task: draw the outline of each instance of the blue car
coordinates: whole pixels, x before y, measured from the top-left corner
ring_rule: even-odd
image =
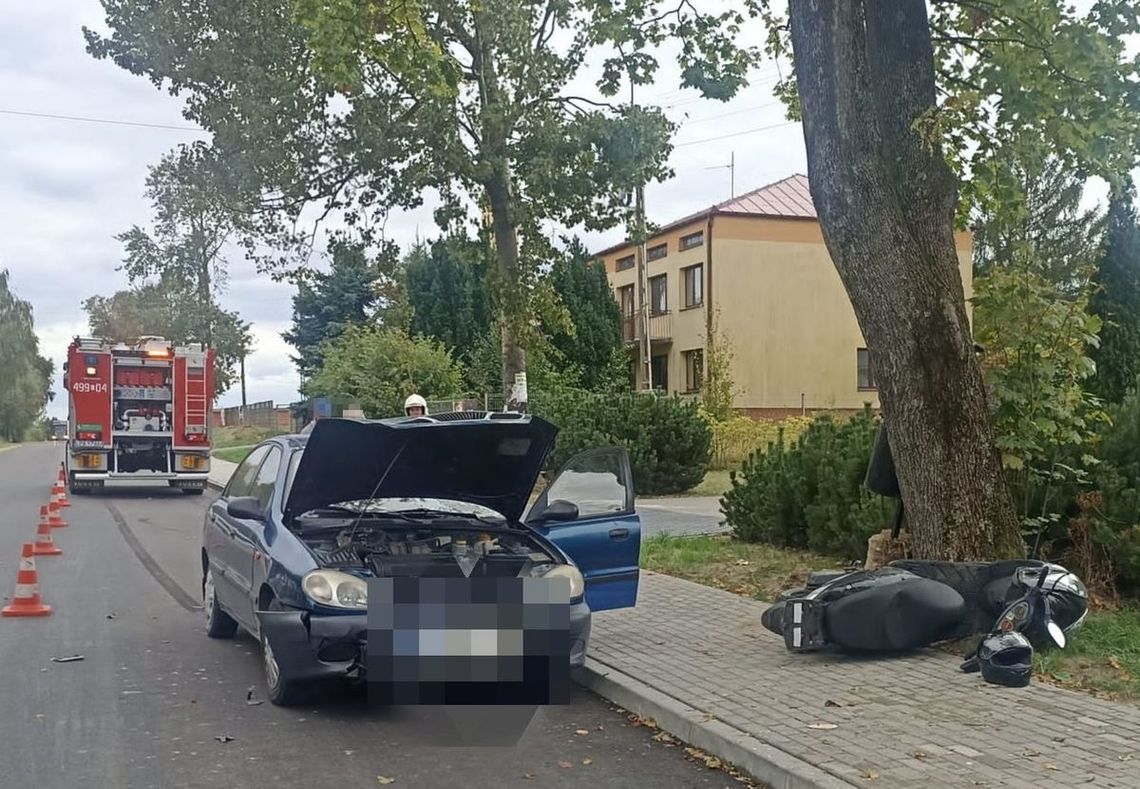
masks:
[[[302,700],[317,680],[365,681],[369,577],[540,577],[568,579],[570,588],[570,666],[582,666],[587,652],[591,612],[633,607],[637,601],[640,534],[628,454],[620,447],[591,449],[569,459],[527,512],[527,504],[559,430],[540,418],[523,414],[459,412],[388,420],[320,419],[307,434],[278,437],[262,442],[247,455],[205,517],[202,548],[202,586],[207,632],[213,638],[232,638],[240,626],[260,640],[268,694],[273,704],[288,705]]]

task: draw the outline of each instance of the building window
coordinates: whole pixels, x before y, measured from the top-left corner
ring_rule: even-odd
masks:
[[[684,360],[685,374],[686,392],[691,393],[699,392],[703,384],[703,349],[695,349],[684,351],[682,355]]]
[[[703,304],[703,264],[699,264],[682,269],[683,285],[683,308],[691,308]]]
[[[637,337],[635,321],[634,285],[628,285],[618,288],[618,299],[622,318],[623,340],[627,342],[632,341]]]
[[[862,348],[857,349],[857,377],[858,389],[863,390],[873,390],[877,388],[876,382],[871,362],[871,358],[868,349]]]
[[[633,255],[628,255],[617,260],[615,266],[616,271],[622,271],[630,269],[634,267],[635,259]]]
[[[666,257],[668,253],[668,248],[666,242],[649,248],[646,253],[646,257],[648,261],[654,261]]]
[[[668,311],[667,294],[667,275],[659,275],[649,279],[650,293],[650,315],[663,315]]]
[[[679,244],[679,249],[682,251],[698,247],[703,245],[703,231],[700,231],[681,237]]]
[[[651,356],[651,369],[652,385],[654,389],[659,389],[664,390],[668,389],[668,356],[665,354]]]

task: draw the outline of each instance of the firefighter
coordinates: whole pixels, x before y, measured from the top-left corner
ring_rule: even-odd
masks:
[[[412,417],[419,416],[423,416],[427,414],[427,404],[424,398],[418,394],[412,394],[405,400],[404,407],[405,414]]]

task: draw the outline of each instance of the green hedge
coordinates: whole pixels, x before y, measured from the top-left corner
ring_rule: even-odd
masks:
[[[816,418],[790,446],[782,433],[767,451],[753,453],[738,472],[731,473],[731,488],[722,499],[722,509],[735,537],[748,542],[763,542],[782,547],[806,548],[816,552],[860,560],[865,556],[868,537],[891,524],[895,503],[867,492],[862,485],[874,440],[877,422],[869,410],[841,423],[827,415]]]
[[[557,391],[537,393],[532,397],[530,405],[532,411],[557,425],[560,430],[555,449],[548,460],[547,470],[553,472],[577,452],[603,445],[623,445],[629,452],[636,493],[640,495],[657,495],[683,492],[699,484],[709,468],[712,442],[710,425],[700,414],[697,405],[677,398],[645,394],[598,394],[575,389],[562,389]]]

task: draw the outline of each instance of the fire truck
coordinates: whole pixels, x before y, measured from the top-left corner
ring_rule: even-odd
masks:
[[[162,481],[189,494],[201,494],[206,488],[210,458],[210,419],[214,386],[214,350],[199,344],[177,346],[160,337],[148,336],[131,345],[77,337],[70,345],[64,369],[64,386],[68,393],[69,412],[65,468],[69,489],[74,494],[102,488],[107,480]]]

